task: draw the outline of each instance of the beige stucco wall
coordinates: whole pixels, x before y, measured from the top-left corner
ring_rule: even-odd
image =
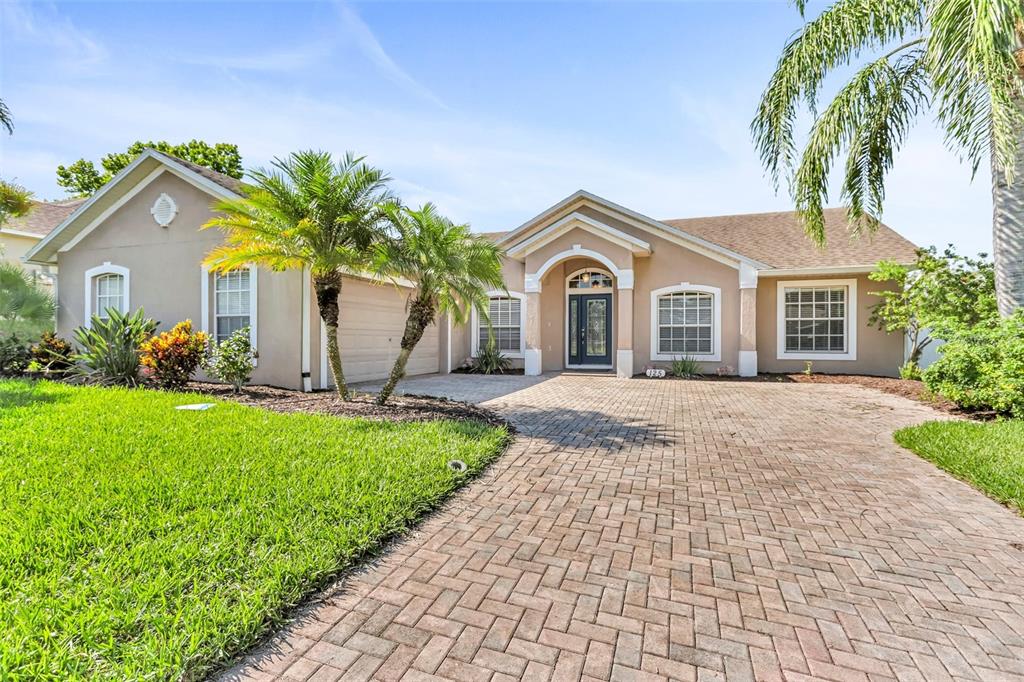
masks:
[[[899,366],[903,363],[904,341],[902,333],[887,334],[867,324],[871,306],[878,302],[878,296],[871,296],[869,292],[885,290],[887,284],[871,281],[865,274],[827,277],[812,277],[760,278],[757,293],[757,345],[759,372],[795,372],[804,370],[806,360],[777,359],[777,295],[779,282],[802,280],[857,279],[857,360],[813,360],[813,371],[824,373],[852,373],[885,376],[897,376]]]
[[[202,328],[201,263],[208,251],[222,240],[217,230],[199,231],[199,227],[211,217],[209,195],[170,173],[164,173],[127,202],[69,251],[59,254],[58,332],[69,338],[73,329],[84,323],[85,294],[85,271],[108,262],[129,269],[129,301],[132,311],[141,307],[165,330],[184,319],[192,319],[194,329]],[[260,269],[257,278],[257,342],[258,362],[252,382],[301,389],[300,342],[300,294],[301,275],[297,272],[276,273]],[[157,226],[149,210],[163,191],[173,198],[180,210],[168,228]]]
[[[14,234],[0,230],[0,262],[9,262],[17,265],[31,273],[38,273],[43,276],[39,280],[42,285],[49,286],[50,280],[46,273],[52,274],[56,272],[56,267],[45,268],[38,265],[23,262],[22,259],[31,248],[37,244],[40,238],[30,237],[18,234]]]

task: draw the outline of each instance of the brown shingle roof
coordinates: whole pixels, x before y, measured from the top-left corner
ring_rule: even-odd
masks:
[[[501,231],[499,232],[485,232],[477,233],[481,236],[493,242],[497,242],[504,236],[509,233],[506,231]]]
[[[849,230],[845,208],[825,209],[826,245],[823,249],[816,246],[806,235],[796,212],[780,212],[665,220],[661,222],[734,251],[740,254],[778,269],[839,267],[846,266],[871,266],[882,260],[894,260],[911,264],[915,259],[916,246],[883,223],[873,234],[865,233],[858,237]]]
[[[219,172],[172,155],[159,152],[192,171],[208,179],[224,188],[239,194],[242,184],[240,180]]]
[[[1,226],[5,229],[35,234],[43,237],[47,235],[71,215],[86,199],[81,198],[49,202],[32,200],[32,207],[26,215],[10,219]]]

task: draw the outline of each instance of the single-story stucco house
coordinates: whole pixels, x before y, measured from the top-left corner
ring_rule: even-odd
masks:
[[[510,232],[489,234],[504,250],[503,268],[507,291],[493,291],[489,318],[498,347],[528,374],[565,369],[610,370],[625,378],[686,355],[699,360],[704,371],[744,375],[803,370],[810,359],[815,371],[894,375],[904,360],[904,338],[867,326],[869,310],[881,285],[866,277],[880,259],[913,263],[915,246],[884,225],[870,237],[850,238],[842,209],[827,211],[828,248],[820,250],[805,237],[795,214],[787,212],[673,220],[657,220],[580,190]],[[57,331],[64,336],[110,305],[126,311],[142,307],[165,328],[186,318],[218,339],[248,324],[259,357],[252,381],[304,390],[329,387],[324,337],[307,273],[251,269],[214,276],[201,265],[205,254],[223,238],[217,230],[198,230],[211,216],[211,201],[238,195],[238,180],[151,150],[142,154],[28,252],[27,262],[59,266]],[[340,342],[347,379],[357,381],[385,378],[397,353],[404,322],[407,290],[354,275],[345,278],[341,306]],[[463,364],[488,337],[487,325],[475,316],[471,324],[456,327],[445,318],[429,330],[410,359],[408,374],[447,373]]]

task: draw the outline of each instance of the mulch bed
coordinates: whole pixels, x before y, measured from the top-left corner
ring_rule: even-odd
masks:
[[[267,386],[245,386],[238,395],[233,393],[231,387],[223,384],[192,382],[184,390],[285,413],[304,412],[328,414],[338,416],[402,422],[417,422],[441,420],[470,421],[482,422],[494,426],[508,426],[507,422],[494,412],[471,404],[434,397],[409,395],[392,395],[385,406],[375,405],[373,394],[355,393],[349,402],[341,401],[334,392],[317,392],[309,393]]]

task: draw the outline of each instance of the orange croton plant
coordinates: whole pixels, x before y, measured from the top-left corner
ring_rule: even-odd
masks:
[[[173,329],[153,336],[140,346],[141,363],[151,370],[153,379],[163,388],[179,388],[185,386],[201,363],[210,337],[204,331],[193,332],[191,320],[186,320],[177,324]]]

